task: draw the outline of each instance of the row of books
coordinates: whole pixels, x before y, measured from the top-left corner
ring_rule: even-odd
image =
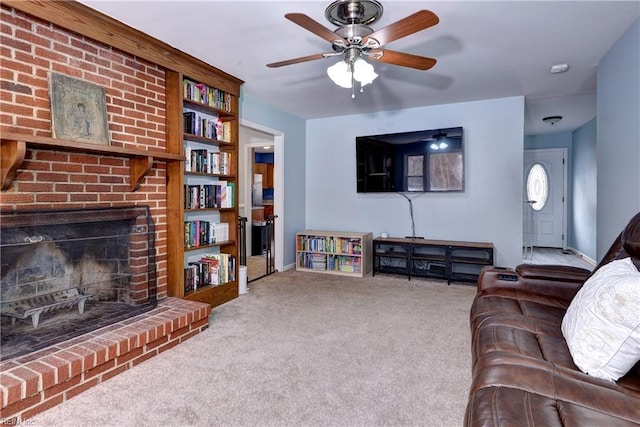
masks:
[[[184,247],[187,249],[191,249],[214,244],[218,242],[229,241],[229,223],[214,223],[210,221],[200,220],[194,220],[192,221],[184,221]]]
[[[362,259],[359,257],[350,257],[338,255],[324,255],[316,253],[300,253],[298,259],[298,265],[300,267],[318,270],[323,270],[347,272],[352,273],[362,271]]]
[[[301,235],[298,238],[298,250],[307,251],[333,253],[339,253],[356,255],[360,255],[362,252],[361,239],[356,238],[328,237],[321,237]]]
[[[183,81],[183,91],[185,99],[192,101],[197,102],[228,112],[232,112],[231,94],[216,88],[200,83],[195,82],[185,78]]]
[[[233,255],[220,253],[221,254],[205,254],[200,260],[193,262],[189,262],[187,266],[184,270],[184,288],[185,292],[189,292],[205,286],[216,286],[235,281],[236,271],[236,260]]]
[[[228,183],[225,181],[216,181],[215,183],[209,184],[200,184],[196,185],[184,184],[184,209],[210,209],[231,208],[235,206],[235,183]]]
[[[231,167],[232,163],[232,153],[193,148],[188,144],[184,144],[185,160],[185,172],[199,172],[212,174],[231,175],[232,171]]]
[[[219,118],[212,118],[193,111],[183,111],[184,132],[190,134],[217,140],[225,140],[223,137],[225,132],[224,128],[226,124]],[[229,123],[227,121],[227,127],[229,127]]]

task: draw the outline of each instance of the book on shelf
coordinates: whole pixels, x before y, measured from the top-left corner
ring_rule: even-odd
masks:
[[[185,99],[203,104],[228,112],[232,112],[231,94],[216,88],[184,78],[183,81],[183,91]]]
[[[362,243],[361,239],[357,238],[329,237],[319,236],[300,235],[298,238],[298,250],[315,252],[338,253],[354,255],[360,255],[362,251]]]
[[[216,223],[204,220],[193,220],[191,221],[184,221],[184,247],[187,249],[193,249],[221,242],[225,242],[229,240],[229,223]]]
[[[205,263],[212,263],[215,261],[217,265],[218,284],[223,284],[237,280],[235,272],[236,266],[236,259],[233,255],[224,253],[207,253],[202,256],[200,262]]]
[[[216,117],[205,116],[197,112],[190,111],[183,112],[184,131],[185,133],[216,140],[222,140],[223,132],[223,125],[221,119]]]
[[[185,163],[185,172],[197,172],[218,175],[232,175],[232,167],[233,153],[222,151],[217,151],[192,147],[189,143],[184,143]]]
[[[189,262],[185,270],[185,276],[189,281],[185,281],[185,290],[195,290],[201,287],[211,285],[216,286],[220,284],[219,273],[219,261],[216,259],[210,259],[203,258],[193,262]]]
[[[227,183],[224,181],[217,181],[209,184],[184,184],[184,208],[189,210],[198,209],[209,209],[232,208],[235,206],[235,183]]]

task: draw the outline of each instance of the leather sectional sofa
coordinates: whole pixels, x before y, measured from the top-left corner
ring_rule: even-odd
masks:
[[[466,426],[619,426],[640,425],[640,362],[635,363],[631,369],[616,381],[604,379],[583,372],[576,365],[563,331],[563,320],[572,302],[585,282],[604,266],[616,260],[623,260],[640,271],[640,212],[626,226],[593,272],[580,268],[561,266],[520,265],[515,270],[486,267],[478,280],[478,290],[470,314],[473,378],[465,418]],[[640,348],[636,345],[630,351],[640,359]],[[640,313],[635,309],[635,322],[640,322]],[[640,279],[628,283],[640,286]],[[638,296],[640,289],[631,292]],[[636,338],[640,330],[636,327]]]

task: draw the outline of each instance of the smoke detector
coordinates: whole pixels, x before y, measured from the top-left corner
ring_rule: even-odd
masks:
[[[563,64],[556,64],[551,66],[549,70],[550,73],[553,74],[563,73],[569,70],[569,65],[565,63],[561,63]]]

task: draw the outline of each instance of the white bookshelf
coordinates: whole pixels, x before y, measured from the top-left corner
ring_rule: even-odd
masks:
[[[371,271],[372,233],[306,230],[296,234],[296,270],[349,276],[363,277]]]

